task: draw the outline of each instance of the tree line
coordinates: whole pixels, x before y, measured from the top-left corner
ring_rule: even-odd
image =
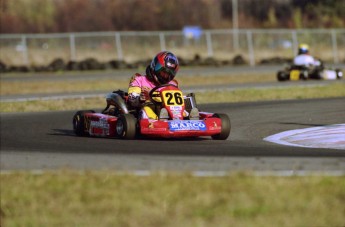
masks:
[[[137,31],[180,30],[187,25],[196,25],[206,29],[217,29],[232,28],[232,0],[173,0],[169,1],[155,0],[1,0],[1,33],[50,33],[104,31]],[[238,0],[238,14],[239,28],[345,28],[345,0]]]

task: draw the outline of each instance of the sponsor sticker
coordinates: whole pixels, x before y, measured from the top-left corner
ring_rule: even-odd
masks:
[[[182,106],[170,106],[170,109],[173,111],[181,111],[182,110]]]
[[[169,126],[169,129],[172,131],[184,131],[188,130],[205,131],[206,129],[206,125],[203,121],[193,120],[189,121],[170,121],[168,122]]]
[[[107,123],[107,119],[100,118],[98,121],[91,121],[90,123],[90,127],[89,131],[90,135],[109,135],[109,126],[110,128],[108,121]]]

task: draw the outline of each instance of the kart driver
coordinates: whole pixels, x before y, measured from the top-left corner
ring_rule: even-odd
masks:
[[[158,117],[154,110],[154,108],[152,105],[148,105],[145,102],[149,101],[149,92],[155,87],[159,85],[166,84],[170,84],[178,86],[178,82],[174,79],[179,69],[179,63],[177,57],[172,53],[168,51],[162,51],[156,55],[146,69],[146,75],[142,75],[137,73],[132,77],[129,84],[128,93],[128,103],[130,107],[135,108],[140,108],[139,117],[140,118],[158,119]],[[159,118],[168,118],[167,110],[163,108],[160,112]]]
[[[294,59],[294,65],[301,66],[305,66],[310,67],[319,66],[321,65],[320,61],[314,59],[309,53],[309,49],[308,45],[304,44],[300,44],[298,48],[298,54]]]

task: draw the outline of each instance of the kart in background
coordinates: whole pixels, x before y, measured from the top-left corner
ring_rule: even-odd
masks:
[[[220,140],[226,140],[230,134],[231,126],[230,119],[227,114],[203,112],[198,111],[194,93],[184,96],[178,87],[170,84],[165,84],[153,88],[149,94],[150,102],[144,105],[151,105],[157,114],[157,119],[140,119],[138,109],[130,109],[127,103],[127,93],[120,91],[114,91],[106,96],[107,106],[100,114],[92,110],[84,110],[76,112],[73,118],[73,129],[76,135],[81,136],[115,137],[123,139],[134,139],[138,137],[177,138],[181,138],[209,136],[213,139]],[[160,114],[163,110],[164,114]]]
[[[311,67],[296,65],[291,64],[293,65],[286,66],[284,70],[281,70],[277,72],[277,80],[280,81],[285,81],[292,80],[290,81],[303,80],[308,80],[312,79],[321,80],[332,80],[341,79],[343,76],[343,72],[339,69],[326,69],[322,64],[319,66]]]

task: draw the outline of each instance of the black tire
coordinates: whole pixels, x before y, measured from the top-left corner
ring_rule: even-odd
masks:
[[[213,138],[211,139],[220,140],[225,140],[229,137],[231,129],[231,125],[230,118],[225,114],[217,114],[217,113],[212,116],[215,117],[222,119],[221,120],[222,126],[220,134],[215,135],[211,136]]]
[[[284,81],[288,80],[288,76],[286,72],[282,71],[278,71],[277,76],[277,80],[280,81]]]
[[[93,110],[85,110],[81,111],[77,111],[74,116],[73,119],[72,123],[73,125],[73,129],[74,133],[78,136],[85,136],[89,134],[86,132],[85,131],[85,120],[84,115],[87,113],[95,113],[95,111]]]
[[[308,80],[309,76],[309,74],[307,70],[302,70],[304,71],[301,71],[300,75],[300,79],[303,80]]]
[[[127,140],[133,139],[135,138],[137,129],[136,122],[137,124],[137,119],[131,114],[122,114],[124,115],[120,115],[117,121],[116,126],[116,134],[122,139],[129,139]]]
[[[342,79],[343,75],[343,72],[339,69],[334,70],[336,71],[337,80],[338,79]]]

